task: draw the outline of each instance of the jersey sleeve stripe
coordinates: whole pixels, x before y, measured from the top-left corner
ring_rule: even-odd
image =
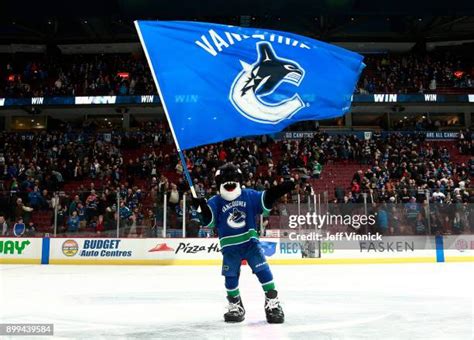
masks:
[[[270,214],[271,208],[270,209],[265,206],[264,200],[264,196],[266,193],[266,191],[264,191],[261,196],[261,203],[263,211],[263,214],[264,216],[268,216]]]
[[[213,209],[210,206],[209,208],[211,212],[211,221],[205,226],[203,227],[207,228],[211,228],[215,227],[215,221]]]

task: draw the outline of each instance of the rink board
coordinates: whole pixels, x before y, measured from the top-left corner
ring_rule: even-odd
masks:
[[[39,238],[0,238],[0,263],[5,264],[40,264],[42,260],[43,254],[42,255],[43,247],[43,239]]]
[[[51,239],[49,264],[138,264],[161,265],[219,265],[223,262],[218,240],[213,238],[190,238],[186,239],[176,238],[169,238],[165,239]],[[280,253],[280,246],[279,239],[261,239],[265,255],[271,260],[275,259],[296,260],[301,258],[301,253],[297,250],[283,254]]]
[[[93,239],[73,238],[16,239],[6,238],[0,240],[0,263],[31,264],[114,265],[221,265],[222,257],[217,239],[211,238],[125,239]],[[304,257],[301,244],[278,238],[264,238],[260,240],[264,252],[270,264],[295,265],[318,264],[373,264],[439,262],[474,262],[474,235],[461,235],[460,236],[430,237],[419,236],[403,237],[385,237],[382,242],[361,241],[345,242],[332,241],[319,243],[319,248],[313,258]],[[17,242],[27,242],[22,244]]]
[[[326,261],[332,261],[335,263],[341,261],[345,263],[355,261],[351,263],[388,263],[411,262],[437,262],[437,254],[435,237],[420,236],[414,237],[392,236],[382,238],[382,240],[376,240],[350,241],[346,240],[324,241],[321,244],[321,257]]]
[[[169,265],[220,265],[222,261],[222,256],[216,239],[195,238],[187,239],[173,239],[110,239],[102,244],[91,244],[98,240],[76,239],[52,239],[49,264],[82,264]],[[317,264],[352,264],[434,262],[438,261],[437,252],[434,237],[386,237],[383,244],[357,241],[351,242],[324,242],[320,244],[320,257],[312,258],[304,258],[299,243],[277,238],[264,238],[260,240],[263,246],[264,252],[270,264],[290,264],[294,265]],[[70,243],[74,244],[73,250],[69,249]]]
[[[443,237],[443,242],[445,258],[446,262],[474,262],[474,235],[452,235]]]

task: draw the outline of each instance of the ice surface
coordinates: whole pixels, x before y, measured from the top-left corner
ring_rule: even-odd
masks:
[[[55,324],[55,338],[99,338],[238,339],[473,339],[473,291],[474,265],[470,263],[419,264],[272,266],[274,275],[286,315],[286,323],[282,325],[270,325],[266,323],[263,308],[263,294],[256,278],[247,267],[243,268],[240,285],[242,297],[247,311],[246,320],[240,324],[225,324],[222,318],[225,305],[225,292],[219,266],[74,266],[0,265],[0,323],[23,323],[30,322]]]

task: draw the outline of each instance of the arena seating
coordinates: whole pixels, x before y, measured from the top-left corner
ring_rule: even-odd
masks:
[[[209,172],[211,167],[226,161],[234,161],[240,164],[243,159],[255,158],[256,168],[254,176],[250,185],[262,189],[271,185],[274,180],[279,180],[283,175],[281,166],[288,165],[293,176],[298,175],[306,180],[299,179],[300,187],[298,192],[303,196],[307,193],[304,188],[305,182],[309,182],[317,195],[326,193],[330,202],[335,199],[335,188],[341,188],[346,193],[350,193],[351,182],[355,173],[359,170],[365,171],[374,165],[373,155],[364,158],[360,156],[367,143],[350,136],[333,136],[329,143],[328,136],[319,132],[312,140],[268,142],[263,143],[258,140],[250,140],[230,141],[223,144],[198,148],[189,152],[191,163],[201,164],[203,175],[198,181],[205,180],[209,195],[213,174]],[[64,192],[70,201],[83,187],[88,192],[92,182],[96,191],[101,192],[106,186],[113,191],[120,184],[126,184],[127,179],[133,179],[133,185],[129,183],[125,189],[139,190],[142,192],[139,204],[141,214],[150,209],[157,213],[154,200],[157,190],[150,174],[151,163],[158,165],[156,178],[162,175],[171,183],[177,184],[182,177],[176,170],[177,159],[174,146],[170,141],[155,145],[144,142],[150,132],[142,131],[118,151],[123,158],[123,165],[119,166],[120,180],[113,185],[109,174],[101,178],[91,178],[91,174],[85,173],[80,179],[66,178],[59,191]],[[474,165],[470,152],[461,155],[456,141],[424,141],[413,138],[418,144],[416,152],[422,146],[428,145],[437,150],[447,149],[449,154],[449,167],[455,167],[464,162],[468,167]],[[5,145],[10,145],[4,152],[18,158],[5,159],[7,166],[22,160],[26,168],[31,167],[30,163],[25,160],[32,156],[31,147],[22,149],[22,141],[14,142],[21,134],[9,133],[2,136]],[[47,233],[53,232],[53,209],[37,209],[33,212],[32,219],[38,232]],[[45,135],[37,135],[35,141],[40,157],[46,157],[56,146],[44,143]],[[115,142],[97,144],[96,140],[92,138],[82,146],[100,153],[113,148]],[[319,153],[323,169],[319,179],[311,178],[311,166],[315,152]],[[411,148],[402,135],[394,135],[389,143],[402,148]],[[172,163],[164,164],[150,158],[153,152],[174,157]],[[128,174],[126,166],[130,160],[138,160],[139,174]],[[46,162],[47,158],[40,158],[37,162],[47,174],[57,168]],[[350,156],[346,157],[339,156],[344,145],[351,145],[353,150]],[[376,135],[371,148],[383,147],[386,142]],[[9,189],[13,180],[8,176],[2,180],[4,188]],[[425,162],[432,160],[437,166],[440,162],[439,158],[428,158]],[[221,150],[226,158],[214,162],[213,157],[221,157]],[[181,194],[187,189],[186,185],[178,187]],[[46,182],[38,184],[42,189],[47,187]],[[176,222],[173,211],[170,223]],[[65,164],[60,156],[57,160],[60,164]],[[88,227],[87,231],[94,234],[94,229]],[[73,151],[79,145],[73,145]],[[456,184],[460,178],[454,178]],[[291,205],[290,210],[295,208]]]
[[[119,54],[117,55],[77,55],[52,58],[24,55],[18,56],[0,55],[0,63],[4,65],[5,77],[0,78],[0,97],[62,96],[67,95],[139,95],[156,94],[151,75],[144,57],[135,55]],[[426,54],[391,54],[367,55],[365,61],[367,66],[359,81],[357,92],[364,93],[424,93],[457,94],[467,93],[474,85],[471,62],[458,55],[435,52]]]

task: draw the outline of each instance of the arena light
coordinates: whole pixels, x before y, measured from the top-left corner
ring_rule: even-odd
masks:
[[[458,70],[454,72],[454,76],[459,79],[463,77],[464,73],[464,71],[463,71]]]

